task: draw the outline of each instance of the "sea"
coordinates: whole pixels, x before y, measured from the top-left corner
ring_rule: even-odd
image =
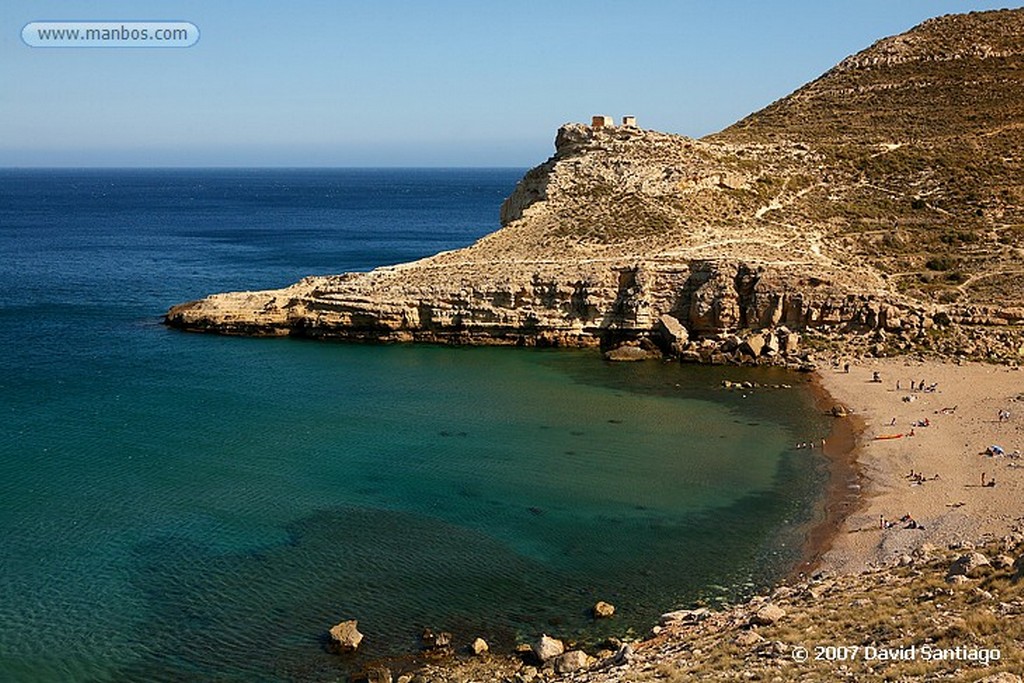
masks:
[[[219,291],[277,288],[308,275],[368,270],[463,246],[498,228],[498,209],[524,169],[302,169],[20,170],[0,170],[0,681],[335,681],[374,661],[415,653],[423,628],[451,632],[458,648],[482,636],[498,651],[547,633],[584,643],[644,635],[662,611],[736,601],[786,575],[800,559],[810,527],[821,520],[828,464],[819,452],[793,447],[828,432],[804,377],[773,369],[714,368],[656,362],[611,364],[594,351],[362,344],[230,337],[179,332],[161,325],[168,306]],[[355,656],[327,652],[327,630],[346,619],[357,619],[366,639]],[[588,611],[600,599],[617,606],[614,618],[594,622]],[[725,389],[722,380],[757,383],[752,390]]]

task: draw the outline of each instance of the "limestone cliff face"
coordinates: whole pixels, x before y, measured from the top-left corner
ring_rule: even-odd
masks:
[[[183,329],[235,334],[295,335],[363,340],[585,346],[654,334],[661,316],[672,315],[698,337],[716,337],[747,328],[773,327],[899,334],[908,341],[956,321],[1019,324],[1015,288],[1004,298],[976,286],[987,281],[986,262],[1008,272],[1014,253],[1018,269],[1024,232],[1008,224],[1020,212],[1009,167],[1019,163],[1015,152],[993,173],[974,173],[966,191],[986,205],[967,212],[940,205],[950,200],[936,191],[935,179],[948,172],[949,136],[909,139],[896,114],[884,116],[886,92],[903,93],[907,66],[926,64],[929,87],[945,92],[961,81],[984,82],[994,66],[1004,78],[1024,73],[1024,10],[1000,14],[999,26],[1019,27],[989,39],[990,51],[966,45],[967,61],[949,59],[949,35],[968,30],[959,24],[993,24],[990,13],[934,20],[905,35],[879,43],[787,98],[716,136],[698,140],[632,127],[563,126],[557,133],[554,156],[527,173],[501,208],[502,228],[469,247],[398,266],[336,276],[309,278],[282,290],[220,294],[171,308],[166,322]],[[843,116],[863,137],[822,129],[838,105],[836,92],[867,87],[870,117]],[[1024,110],[1003,101],[979,159],[991,161],[992,137],[1007,155],[1004,138],[1024,128]],[[961,242],[967,240],[974,251],[986,247],[991,258],[974,258]],[[1011,100],[1022,91],[1019,81],[1003,86]],[[886,131],[870,129],[869,120],[886,121]],[[956,60],[956,71],[935,67]],[[878,159],[901,160],[892,168]],[[889,87],[890,74],[904,79]]]
[[[757,183],[760,176],[743,169],[734,151],[687,138],[633,128],[593,129],[573,123],[558,131],[555,156],[526,174],[502,208],[503,228],[470,247],[402,265],[331,277],[308,278],[283,290],[222,294],[171,308],[167,322],[186,329],[236,334],[295,335],[381,341],[437,341],[467,343],[586,346],[650,334],[661,315],[670,314],[699,335],[784,324],[794,328],[850,324],[873,328],[884,325],[881,299],[873,293],[885,287],[874,272],[851,273],[838,266],[827,252],[821,232],[776,225],[762,217],[800,190],[765,197],[741,188]],[[807,152],[784,147],[750,151],[750,156],[770,157],[779,166],[799,163]]]

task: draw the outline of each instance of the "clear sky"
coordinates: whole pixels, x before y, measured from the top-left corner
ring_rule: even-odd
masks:
[[[905,31],[928,17],[1021,4],[964,0],[792,0],[618,0],[470,0],[199,0],[161,1],[3,0],[0,4],[0,166],[532,166],[550,155],[556,127],[567,121],[589,121],[590,114],[635,114],[641,126],[693,136],[714,132],[785,95],[881,37]],[[29,48],[20,38],[26,22],[45,20],[158,20],[186,20],[201,28],[201,39],[194,47],[177,49]]]

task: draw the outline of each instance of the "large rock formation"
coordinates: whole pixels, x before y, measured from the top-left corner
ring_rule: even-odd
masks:
[[[220,294],[171,308],[167,324],[190,330],[237,334],[295,335],[363,340],[586,346],[664,334],[666,315],[685,326],[687,339],[665,340],[677,353],[698,339],[744,328],[786,328],[881,335],[896,334],[907,343],[934,342],[937,331],[962,322],[1019,330],[1024,296],[1024,163],[1020,154],[1024,116],[1024,9],[938,18],[850,57],[814,82],[718,134],[699,140],[632,127],[563,126],[557,133],[554,156],[527,173],[501,208],[502,228],[467,248],[372,272],[308,278],[282,290]]]

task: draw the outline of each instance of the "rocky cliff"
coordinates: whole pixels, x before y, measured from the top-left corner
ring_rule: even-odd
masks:
[[[1020,153],[1024,123],[1024,9],[937,18],[852,56],[814,82],[718,134],[699,140],[632,127],[563,126],[557,133],[554,156],[527,173],[501,208],[502,228],[467,248],[372,272],[309,278],[282,290],[220,294],[171,308],[167,323],[187,330],[365,340],[584,346],[649,337],[697,360],[740,346],[733,333],[760,329],[854,335],[879,353],[915,347],[963,347],[959,323],[988,331],[980,354],[1011,355],[1019,350],[1024,294],[1024,170]],[[770,331],[754,355],[784,353]],[[667,330],[685,327],[682,339]]]

